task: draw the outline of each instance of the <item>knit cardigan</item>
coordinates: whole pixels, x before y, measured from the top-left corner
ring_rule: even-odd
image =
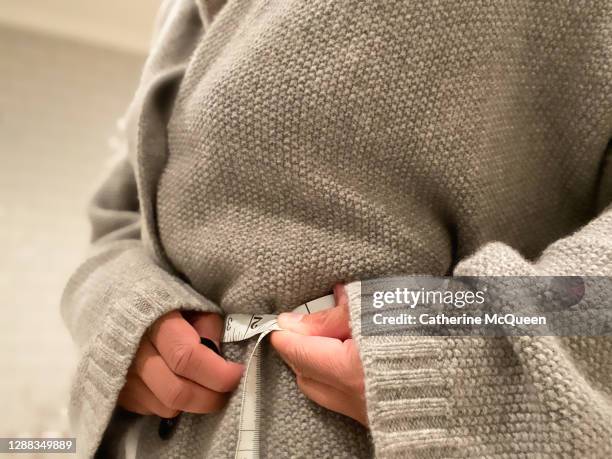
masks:
[[[173,309],[233,312],[281,312],[328,293],[335,282],[349,282],[352,330],[364,367],[369,428],[314,404],[298,391],[293,374],[264,342],[262,457],[612,457],[612,341],[607,338],[549,337],[365,337],[360,334],[358,280],[399,274],[462,275],[612,275],[612,3],[607,0],[414,1],[240,0],[219,1],[177,0],[163,3],[152,46],[137,92],[125,118],[125,152],[94,196],[90,210],[93,233],[92,251],[72,276],[63,294],[62,313],[81,353],[69,407],[81,456],[118,455],[128,436],[136,437],[138,457],[232,457],[236,443],[241,386],[221,413],[201,415],[184,414],[172,438],[162,441],[156,434],[158,417],[122,417],[115,404],[142,335],[157,318]],[[225,357],[244,362],[253,343],[225,345]]]

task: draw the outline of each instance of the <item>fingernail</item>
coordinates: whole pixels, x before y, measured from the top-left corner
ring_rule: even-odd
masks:
[[[293,312],[289,312],[287,313],[281,313],[278,317],[277,321],[280,328],[286,329],[290,329],[296,326],[301,321],[304,316],[304,314],[297,313]]]
[[[214,351],[216,354],[221,355],[221,353],[215,342],[207,338],[201,336],[200,340],[202,345],[203,345]]]
[[[181,415],[177,415],[176,417],[172,418],[161,418],[159,425],[158,432],[159,437],[163,440],[166,440],[170,438],[175,429]]]

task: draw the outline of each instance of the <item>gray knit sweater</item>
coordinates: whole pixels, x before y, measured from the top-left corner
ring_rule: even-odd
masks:
[[[173,309],[232,312],[280,312],[328,293],[334,283],[399,274],[474,274],[478,275],[551,274],[612,275],[612,3],[608,0],[413,1],[231,0],[226,3],[198,0],[165,1],[152,48],[126,119],[126,153],[96,194],[90,210],[94,241],[90,254],[68,282],[61,309],[81,353],[70,406],[81,455],[92,456],[102,442],[107,455],[130,433],[138,438],[138,457],[232,457],[235,449],[241,388],[221,413],[183,416],[173,437],[163,442],[156,434],[158,417],[111,418],[129,366],[144,331],[160,316]],[[351,296],[352,325],[365,369],[369,431],[347,418],[317,406],[299,393],[292,373],[264,343],[262,453],[264,457],[599,457],[612,457],[612,340],[600,338],[416,338],[360,336],[358,300]],[[225,345],[224,355],[243,362],[253,344]]]

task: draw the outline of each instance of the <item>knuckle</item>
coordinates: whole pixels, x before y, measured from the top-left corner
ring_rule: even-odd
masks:
[[[350,374],[350,370],[343,359],[333,359],[320,367],[322,371],[328,374],[336,379],[341,379],[347,376],[347,374]]]
[[[357,375],[345,380],[346,387],[353,393],[361,394],[365,392],[365,384],[363,378],[358,377]]]
[[[180,410],[186,403],[189,398],[189,391],[187,386],[183,382],[178,381],[168,385],[161,399],[162,403],[166,406],[172,409],[176,410]]]
[[[324,312],[320,312],[316,313],[307,315],[302,319],[305,323],[311,330],[311,332],[317,333],[315,332],[325,327],[329,320],[329,315]]]
[[[322,322],[322,326],[327,328],[327,326],[332,325],[334,324],[335,318],[333,314],[331,313],[326,313],[324,314],[323,315]]]
[[[302,368],[292,364],[290,364],[290,366],[293,371],[298,378],[300,378],[304,376],[303,374],[303,370]]]
[[[296,381],[298,389],[305,395],[308,395],[308,384],[305,378],[301,376],[297,376]]]
[[[194,350],[193,346],[189,345],[182,344],[176,346],[172,351],[168,363],[170,368],[173,372],[178,374],[183,375],[189,366],[193,356]]]
[[[320,324],[324,319],[323,314],[319,313],[316,313],[312,314],[308,314],[303,316],[302,321],[311,326],[315,326]]]
[[[342,363],[335,362],[329,365],[322,369],[327,378],[329,385],[336,387],[352,388],[352,378],[351,373],[347,370],[346,366]]]
[[[310,359],[308,350],[305,346],[300,344],[301,345],[296,345],[293,349],[292,362],[296,369],[296,373],[301,374],[303,370],[303,366],[307,365]]]

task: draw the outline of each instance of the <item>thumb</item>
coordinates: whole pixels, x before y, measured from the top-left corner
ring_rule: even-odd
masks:
[[[291,313],[283,313],[278,316],[278,324],[282,329],[305,335],[330,337],[344,340],[351,337],[349,321],[348,303],[343,285],[339,284],[334,287],[334,294],[336,306],[333,308],[309,314]]]

